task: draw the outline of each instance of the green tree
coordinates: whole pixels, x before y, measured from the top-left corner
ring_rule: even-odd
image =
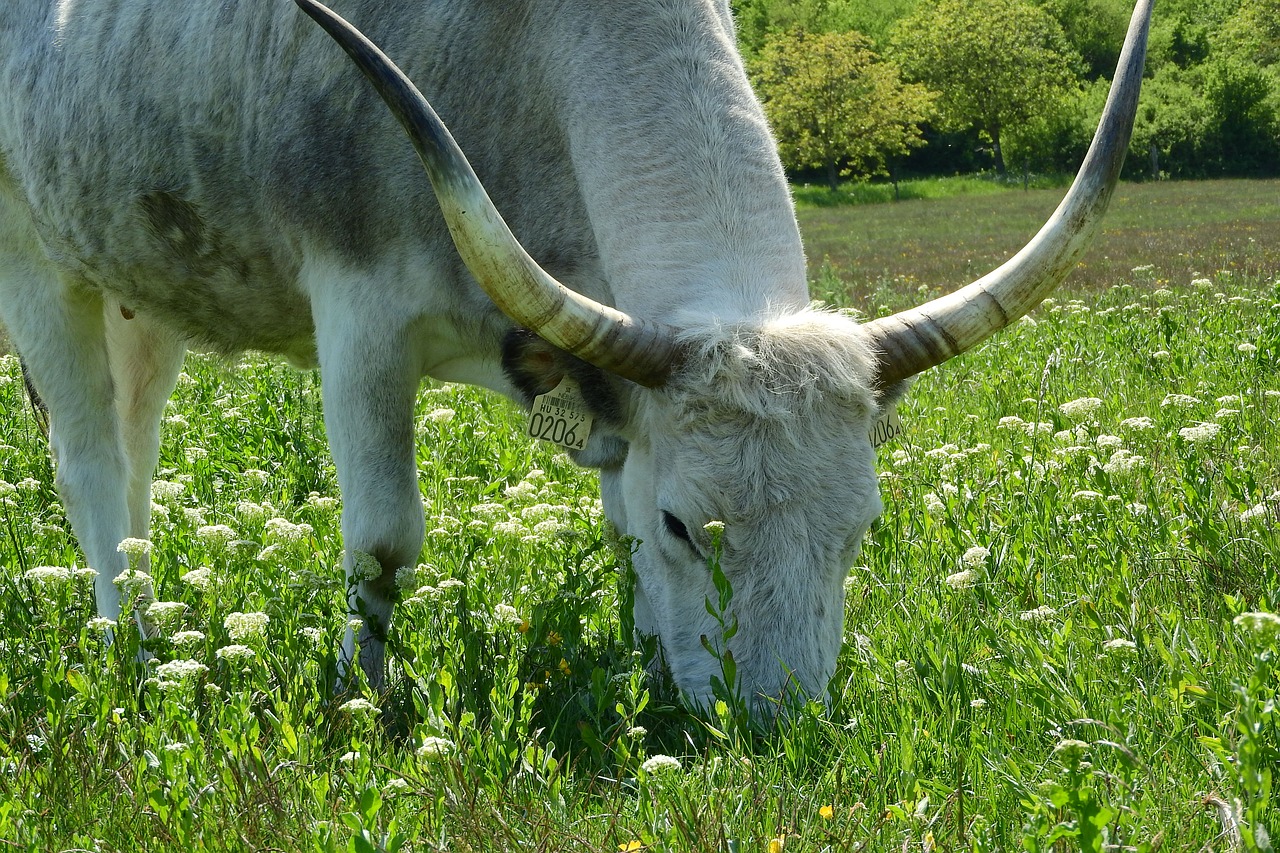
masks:
[[[1068,45],[1060,25],[1049,13],[1022,0],[944,0],[919,7],[916,12],[899,22],[892,39],[893,53],[909,78],[923,83],[939,93],[938,110],[944,126],[957,130],[974,127],[991,142],[997,173],[1006,173],[1002,142],[1005,129],[1030,122],[1048,111],[1058,110],[1078,83],[1079,58]]]
[[[1211,112],[1208,141],[1219,157],[1218,171],[1228,174],[1261,174],[1273,169],[1280,158],[1280,125],[1272,104],[1273,93],[1271,77],[1259,66],[1234,57],[1223,57],[1207,64],[1205,93]]]
[[[748,56],[756,54],[771,35],[799,29],[810,33],[858,31],[877,43],[886,37],[893,23],[915,7],[919,0],[731,0],[737,26],[739,45]]]
[[[1083,59],[1086,76],[1091,80],[1112,76],[1117,63],[1132,8],[1130,0],[1039,0],[1039,5],[1053,16],[1062,27],[1069,44]]]
[[[769,37],[750,67],[755,84],[777,137],[784,162],[791,168],[823,168],[828,185],[834,190],[841,174],[884,174],[887,159],[923,143],[920,126],[930,115],[934,96],[924,86],[902,82],[898,68],[872,51],[870,41],[856,32],[812,34],[798,30]]]
[[[1210,120],[1210,108],[1203,94],[1203,84],[1198,73],[1186,71],[1171,63],[1161,68],[1151,79],[1145,81],[1131,140],[1129,168],[1149,173],[1151,178],[1196,176],[1202,173],[1203,142]],[[1092,95],[1099,109],[1106,93],[1100,89]]]
[[[1232,56],[1273,70],[1280,66],[1280,0],[1243,0],[1234,12],[1212,36],[1215,53]]]

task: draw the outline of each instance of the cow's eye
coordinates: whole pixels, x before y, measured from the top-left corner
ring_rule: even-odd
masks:
[[[695,548],[687,528],[678,518],[669,512],[663,511],[662,518],[664,525],[669,533],[674,537],[682,541],[692,548]]]

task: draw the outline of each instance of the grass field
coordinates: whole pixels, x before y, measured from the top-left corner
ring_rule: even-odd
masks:
[[[1058,204],[1066,189],[1004,189],[972,193],[973,179],[956,183],[934,182],[936,193],[957,193],[934,199],[835,207],[802,206],[800,216],[813,279],[831,276],[849,285],[847,300],[870,311],[880,302],[900,306],[895,297],[913,297],[919,285],[950,290],[991,270],[1027,242]],[[1102,289],[1125,279],[1135,267],[1152,265],[1152,278],[1181,284],[1223,270],[1263,279],[1280,268],[1280,180],[1240,180],[1235,181],[1123,184],[1117,189],[1102,230],[1067,286],[1079,289]]]
[[[550,448],[525,441],[514,406],[468,387],[424,387],[417,412],[422,488],[430,531],[416,578],[405,578],[393,645],[398,677],[387,695],[330,696],[335,654],[343,629],[337,480],[324,443],[317,378],[253,357],[236,369],[192,356],[168,413],[155,501],[152,564],[164,627],[149,668],[136,664],[134,631],[108,647],[91,607],[89,583],[54,492],[46,446],[25,403],[15,359],[0,362],[0,506],[0,851],[509,851],[1268,851],[1280,820],[1271,782],[1280,760],[1278,630],[1280,551],[1280,219],[1275,182],[1122,187],[1104,239],[1078,280],[1012,330],[919,380],[900,410],[907,430],[879,451],[885,513],[849,574],[846,637],[828,707],[808,706],[769,734],[741,730],[726,707],[704,720],[686,714],[620,637],[627,550],[602,523],[593,478]],[[1038,192],[963,199],[801,211],[820,295],[895,308],[1022,242],[1057,199]]]

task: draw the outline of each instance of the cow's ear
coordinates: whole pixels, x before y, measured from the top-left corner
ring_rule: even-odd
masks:
[[[908,391],[913,383],[914,377],[891,384],[888,388],[879,390],[876,394],[876,401],[882,413],[887,412],[895,408]]]
[[[534,398],[553,390],[567,375],[576,382],[594,421],[586,447],[579,451],[569,451],[576,463],[586,467],[607,468],[621,465],[627,454],[627,443],[621,434],[625,427],[630,389],[628,383],[550,344],[525,328],[513,328],[505,337],[503,343],[503,368],[525,407],[530,406]]]

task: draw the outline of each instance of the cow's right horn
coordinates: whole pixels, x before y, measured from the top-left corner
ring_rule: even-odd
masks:
[[[1138,0],[1108,100],[1089,151],[1070,190],[1044,227],[1016,256],[991,273],[961,289],[917,307],[863,324],[881,355],[876,384],[882,389],[960,354],[1026,314],[1048,296],[1064,278],[1091,240],[1118,180],[1134,122],[1142,76],[1152,0]]]
[[[455,244],[467,268],[503,314],[550,343],[602,369],[650,388],[663,385],[680,359],[674,329],[600,304],[560,284],[533,260],[510,231],[454,139],[425,98],[384,53],[343,18],[315,0],[295,1],[339,43],[376,89],[406,129],[425,166]]]

